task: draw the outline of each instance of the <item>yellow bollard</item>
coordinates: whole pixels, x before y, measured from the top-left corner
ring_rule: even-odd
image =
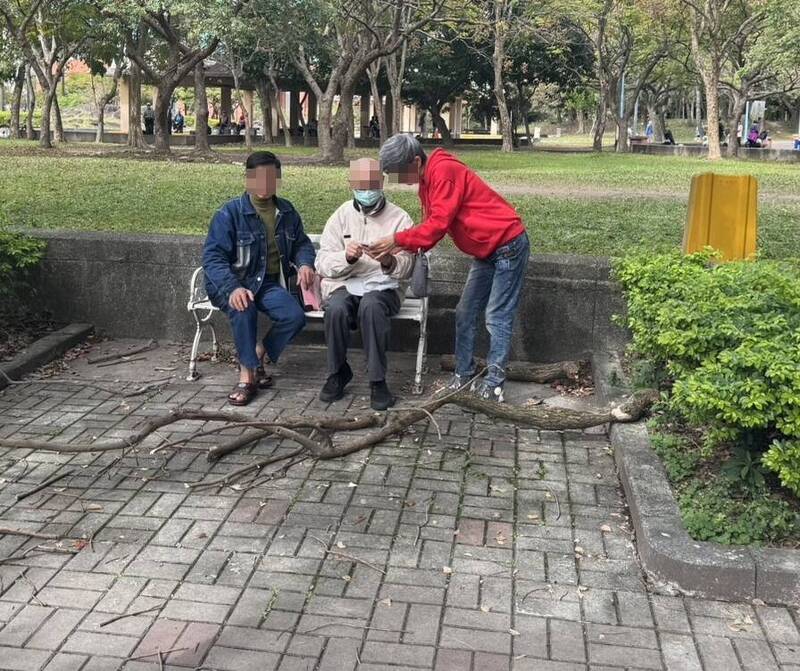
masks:
[[[687,218],[683,241],[683,251],[688,254],[710,247],[720,252],[723,260],[728,261],[752,258],[755,254],[757,245],[757,205],[758,183],[752,175],[734,176],[706,173],[692,177]]]

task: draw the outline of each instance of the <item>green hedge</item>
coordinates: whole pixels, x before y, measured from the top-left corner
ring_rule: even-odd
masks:
[[[627,323],[632,333],[634,354],[649,360],[657,371],[665,372],[671,391],[667,401],[670,411],[701,431],[703,456],[721,458],[737,449],[743,475],[753,468],[741,453],[743,449],[778,476],[782,485],[800,496],[800,271],[796,264],[764,261],[717,264],[709,252],[684,257],[677,254],[629,258],[616,263],[615,273],[626,294],[628,305]]]

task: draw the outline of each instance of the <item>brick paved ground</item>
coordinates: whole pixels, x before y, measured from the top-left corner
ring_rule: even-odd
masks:
[[[93,539],[76,554],[46,553],[0,563],[0,669],[57,670],[159,669],[157,650],[164,653],[164,669],[372,671],[391,669],[562,671],[630,669],[800,671],[798,613],[789,609],[649,594],[637,563],[626,514],[605,436],[597,433],[566,435],[518,429],[453,411],[439,413],[440,441],[431,426],[345,460],[295,466],[286,478],[255,489],[190,493],[184,484],[224,472],[277,449],[271,439],[210,467],[202,452],[213,439],[193,443],[194,449],[152,456],[146,448],[115,463],[116,455],[1,452],[0,525]],[[64,384],[17,387],[0,394],[0,435],[81,440],[124,436],[150,416],[178,406],[223,409],[233,374],[226,365],[206,363],[200,383],[178,382],[157,395],[121,401],[105,392]],[[327,410],[315,398],[321,379],[321,351],[295,349],[281,368],[280,389],[262,394],[247,411],[262,417]],[[183,366],[173,347],[160,349],[141,362],[98,370],[79,360],[71,366],[80,375],[126,380],[164,375],[153,368]],[[0,535],[0,557],[10,557],[41,541]],[[18,503],[14,494],[66,469],[72,475]],[[353,394],[327,411],[352,412],[365,405],[365,384],[358,382]],[[148,447],[191,430],[183,423],[152,437]],[[411,359],[396,355],[396,382],[407,379]],[[339,555],[323,557],[322,543],[331,540]],[[515,388],[517,401],[544,388]],[[154,610],[104,625],[114,615]]]

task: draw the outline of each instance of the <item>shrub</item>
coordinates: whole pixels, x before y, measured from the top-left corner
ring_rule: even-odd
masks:
[[[14,301],[27,286],[28,274],[41,260],[45,245],[43,241],[22,234],[0,229],[0,307],[8,305]]]
[[[0,110],[0,126],[6,126],[10,125],[11,121],[11,114],[10,110]]]
[[[636,353],[668,373],[673,383],[669,406],[690,423],[705,430],[705,457],[729,442],[746,447],[778,474],[782,484],[800,496],[800,273],[795,266],[768,261],[715,264],[709,252],[682,257],[678,253],[647,258],[633,258],[621,261],[614,270],[628,297],[628,323],[633,335],[632,347]]]

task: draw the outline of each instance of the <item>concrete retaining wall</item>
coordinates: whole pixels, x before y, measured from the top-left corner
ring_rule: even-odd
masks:
[[[193,333],[194,323],[186,309],[191,272],[199,263],[202,238],[195,236],[168,236],[36,231],[47,243],[47,251],[37,279],[38,301],[63,322],[84,321],[93,324],[98,332],[117,337],[188,339]],[[622,297],[610,278],[607,259],[573,256],[533,255],[530,262],[515,332],[512,358],[547,361],[584,356],[590,352],[620,349],[627,337],[624,331],[611,324],[611,315],[624,311]],[[434,255],[429,347],[431,353],[452,352],[454,312],[470,262],[461,254],[443,252]],[[416,336],[408,330],[405,338],[398,338],[402,348],[414,345]],[[224,325],[224,316],[214,317]],[[482,347],[487,341],[482,329]],[[225,325],[219,331],[228,334]]]
[[[705,157],[707,153],[707,147],[700,145],[675,145],[647,144],[635,144],[630,147],[632,153],[655,155]],[[771,149],[761,149],[746,147],[739,147],[738,158],[752,160],[789,162],[800,163],[800,151]],[[723,154],[727,150],[723,149]]]

